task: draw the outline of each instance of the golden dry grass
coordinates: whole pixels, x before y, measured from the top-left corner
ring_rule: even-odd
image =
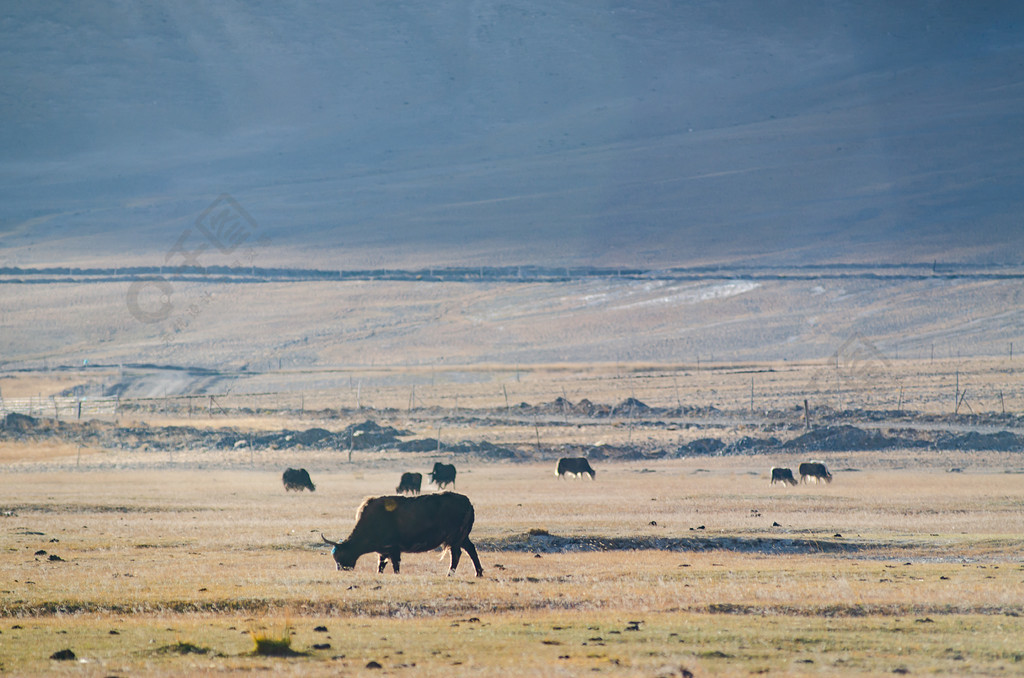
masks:
[[[119,421],[169,425],[234,426],[256,430],[308,424],[327,410],[364,408],[368,411],[414,412],[425,417],[510,406],[512,415],[518,403],[547,404],[562,396],[575,404],[585,398],[597,403],[616,404],[632,396],[653,407],[714,407],[734,417],[761,419],[765,413],[789,412],[795,421],[806,397],[813,408],[887,410],[946,416],[956,410],[954,392],[967,393],[959,414],[1017,412],[1024,410],[1024,385],[1017,358],[987,357],[919,359],[867,358],[852,348],[853,357],[846,355],[837,365],[829,360],[726,363],[702,362],[657,363],[651,362],[508,364],[487,363],[430,365],[336,366],[272,369],[257,376],[228,370],[221,381],[207,386],[216,397],[212,405],[207,395],[163,398],[163,389],[150,398],[123,398]],[[7,373],[0,378],[5,398],[31,397],[37,400],[36,415],[53,416],[48,398],[72,386],[107,388],[122,381],[172,379],[172,387],[207,388],[205,382],[190,383],[188,375],[173,370],[170,376],[140,368],[119,376],[118,370],[92,369],[80,372]],[[92,415],[104,419],[115,418],[111,411]],[[64,411],[61,418],[72,419],[75,412]]]
[[[733,615],[709,614],[611,614],[531,613],[407,619],[265,618],[266,626],[294,625],[296,647],[306,648],[307,656],[285,659],[253,656],[244,617],[153,616],[143,624],[127,624],[127,620],[87,616],[77,619],[43,619],[24,622],[18,630],[3,629],[19,647],[38,642],[36,656],[18,663],[19,675],[51,675],[74,671],[80,675],[140,674],[157,676],[268,672],[278,675],[381,675],[381,669],[367,668],[371,661],[383,667],[385,675],[473,676],[568,675],[678,676],[682,666],[699,675],[890,675],[901,667],[912,675],[1019,674],[1022,654],[1016,640],[1024,628],[1019,618],[998,618],[976,615],[900,618],[873,615],[846,618],[758,617],[755,626]],[[73,636],[84,664],[68,668],[46,658],[54,648],[67,646]],[[208,654],[177,654],[163,650],[180,642],[211,648]],[[75,627],[75,635],[61,633]],[[330,645],[317,651],[313,645]]]
[[[100,452],[96,449],[60,441],[28,442],[21,442],[1,441],[0,446],[0,465],[4,465],[19,462],[36,462],[50,460],[77,460],[79,456],[88,457]]]
[[[214,674],[268,671],[284,675],[376,674],[371,660],[393,675],[668,675],[684,666],[700,675],[881,675],[904,669],[915,675],[1014,674],[1024,667],[1018,640],[1024,632],[1024,486],[1020,453],[913,450],[819,453],[836,475],[831,485],[769,486],[768,471],[774,464],[795,468],[805,453],[598,463],[597,481],[554,478],[554,463],[500,464],[457,458],[457,490],[472,498],[485,578],[475,579],[466,558],[453,579],[437,553],[406,555],[399,575],[377,575],[373,555],[363,556],[353,573],[338,573],[319,535],[346,537],[364,495],[393,493],[401,470],[429,471],[436,455],[392,452],[327,450],[83,449],[79,471],[77,446],[28,440],[0,445],[4,489],[0,502],[0,643],[0,670],[17,675]],[[793,407],[820,364],[671,365],[635,363],[598,365],[478,366],[437,371],[405,366],[353,371],[353,387],[268,396],[227,396],[213,413],[156,400],[120,415],[120,423],[223,427],[244,431],[342,427],[365,417],[449,442],[465,439],[524,445],[651,443],[668,447],[708,435],[730,440],[801,422]],[[713,405],[725,410],[663,425],[620,419],[578,420],[557,413],[534,419],[483,420],[467,410],[505,407],[505,392],[511,405],[567,399],[615,403],[632,396],[656,406]],[[953,362],[894,361],[898,380],[850,389],[841,396],[849,405],[886,407],[894,384],[904,384],[906,407],[937,413],[950,410],[945,393]],[[993,358],[962,362],[962,383],[994,390],[1006,380],[1005,402],[1020,404],[1019,376]],[[297,658],[254,657],[253,633],[277,638],[289,627]],[[309,468],[318,492],[285,493],[279,474],[288,465]],[[357,389],[364,407],[391,407],[337,416],[316,408],[354,407]],[[68,646],[86,663],[64,664],[47,657]],[[751,378],[755,381],[755,409],[748,411]]]
[[[904,667],[916,674],[1009,673],[1020,671],[1024,578],[1018,555],[1024,548],[1024,489],[1019,476],[988,468],[961,475],[925,470],[838,472],[831,486],[770,487],[760,457],[599,465],[597,480],[557,480],[550,465],[461,464],[457,488],[474,500],[485,578],[477,580],[465,561],[452,579],[436,553],[406,555],[401,575],[376,574],[373,556],[363,556],[354,573],[338,573],[318,536],[345,537],[361,496],[390,492],[407,460],[314,474],[317,493],[285,493],[276,469],[85,472],[8,471],[0,521],[5,547],[0,556],[0,628],[5,645],[4,670],[24,676],[69,668],[48,658],[55,650],[71,646],[91,673],[199,674],[267,669],[287,675],[359,673],[373,660],[390,671],[412,670],[429,675],[579,675],[597,673],[651,676],[680,665],[705,674],[876,675]],[[543,539],[524,551],[494,549],[532,529],[575,538],[577,545],[605,538],[690,539],[711,550],[545,551]],[[286,626],[294,630],[292,648],[306,655],[287,659],[252,656],[252,631],[274,635]],[[855,545],[847,554],[782,548],[790,542]],[[155,651],[177,643],[209,649],[206,654]]]

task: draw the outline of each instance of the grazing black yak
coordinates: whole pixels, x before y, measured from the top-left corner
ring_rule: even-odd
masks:
[[[800,482],[807,482],[807,478],[814,478],[816,483],[823,480],[830,484],[832,476],[823,462],[815,461],[801,463],[799,467]]]
[[[773,467],[771,470],[771,479],[770,484],[774,485],[777,482],[795,486],[797,483],[790,468]]]
[[[417,472],[404,472],[401,476],[399,484],[395,491],[400,494],[407,492],[411,494],[419,494],[421,490],[422,478],[422,474]]]
[[[435,462],[433,469],[430,474],[431,482],[436,483],[439,489],[443,489],[446,485],[450,484],[455,487],[456,469],[453,464],[446,464],[439,462]]]
[[[308,489],[315,492],[315,487],[308,473],[305,469],[297,469],[289,468],[284,471],[282,478],[286,491],[295,490],[300,492],[304,489]]]
[[[470,556],[476,569],[476,576],[481,577],[483,572],[475,547],[469,538],[475,516],[473,507],[469,499],[463,495],[450,492],[413,497],[387,496],[367,498],[357,511],[356,524],[348,538],[341,542],[330,541],[322,534],[323,541],[334,546],[332,554],[339,570],[352,570],[360,556],[374,551],[379,554],[378,573],[382,573],[390,559],[394,573],[399,573],[401,553],[418,553],[444,546],[452,554],[448,576],[455,572],[463,549]]]
[[[592,468],[586,458],[581,457],[573,458],[564,457],[559,459],[556,472],[556,476],[561,477],[568,473],[574,474],[577,477],[581,477],[584,473],[589,474],[592,480],[595,479],[596,472]]]

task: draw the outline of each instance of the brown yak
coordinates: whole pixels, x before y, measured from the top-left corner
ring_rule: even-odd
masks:
[[[315,487],[307,471],[303,468],[298,469],[288,468],[283,472],[282,480],[286,491],[296,490],[300,492],[304,489],[308,489],[312,492],[315,491]]]
[[[777,482],[795,486],[797,483],[790,468],[774,467],[771,470],[771,477],[770,484],[773,485]]]
[[[419,494],[421,490],[422,480],[422,474],[417,472],[403,472],[400,478],[400,483],[396,489],[396,493],[401,494],[407,492],[411,494]]]
[[[823,480],[827,483],[831,483],[832,479],[832,475],[828,470],[825,464],[819,461],[803,462],[799,465],[800,483],[808,482],[807,478],[814,478],[816,484],[819,480]]]

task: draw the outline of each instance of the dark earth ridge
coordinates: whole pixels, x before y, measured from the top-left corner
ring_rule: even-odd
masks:
[[[796,452],[837,452],[905,449],[1024,452],[1024,436],[1007,430],[987,431],[904,427],[883,429],[865,428],[845,423],[820,425],[805,431],[797,423],[787,427],[792,436],[780,439],[786,432],[767,424],[765,436],[745,436],[732,440],[706,436],[676,446],[648,443],[609,445],[575,444],[543,445],[524,433],[523,442],[500,445],[485,440],[446,442],[431,438],[414,438],[411,432],[381,425],[370,419],[333,431],[319,427],[296,431],[291,430],[248,432],[232,428],[203,428],[184,426],[121,425],[98,421],[74,422],[10,413],[0,422],[0,440],[19,441],[61,440],[69,443],[109,449],[158,451],[191,450],[209,451],[246,449],[265,450],[391,450],[403,452],[442,453],[486,460],[526,461],[567,456],[583,456],[595,460],[633,460]],[[652,421],[642,415],[666,415],[631,398],[616,406],[596,405],[584,400],[574,406],[561,398],[545,406],[520,406],[547,412],[569,410],[595,418],[627,416],[635,427],[665,425],[659,418]]]

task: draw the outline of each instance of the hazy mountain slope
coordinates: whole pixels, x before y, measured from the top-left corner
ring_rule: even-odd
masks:
[[[701,281],[631,280],[610,278],[561,283],[472,283],[353,282],[234,284],[178,283],[174,316],[161,323],[142,323],[126,309],[122,283],[24,285],[0,310],[0,368],[8,370],[90,364],[147,363],[244,372],[243,378],[267,371],[345,366],[411,366],[564,362],[665,362],[789,360],[825,360],[853,340],[869,341],[886,358],[1005,356],[1015,339],[1020,354],[1024,293],[1018,280],[998,281],[942,279],[892,280],[715,280]]]
[[[3,3],[0,13],[0,264],[179,262],[166,254],[207,205],[220,193],[232,194],[258,223],[259,246],[245,256],[261,265],[380,266],[458,263],[591,263],[659,266],[699,261],[940,260],[1019,262],[1024,256],[1022,169],[1024,165],[1024,6],[1017,3],[900,2],[632,2],[442,1],[431,3],[306,4],[278,2],[166,3]],[[230,263],[240,255],[221,256],[210,249],[203,263]]]

